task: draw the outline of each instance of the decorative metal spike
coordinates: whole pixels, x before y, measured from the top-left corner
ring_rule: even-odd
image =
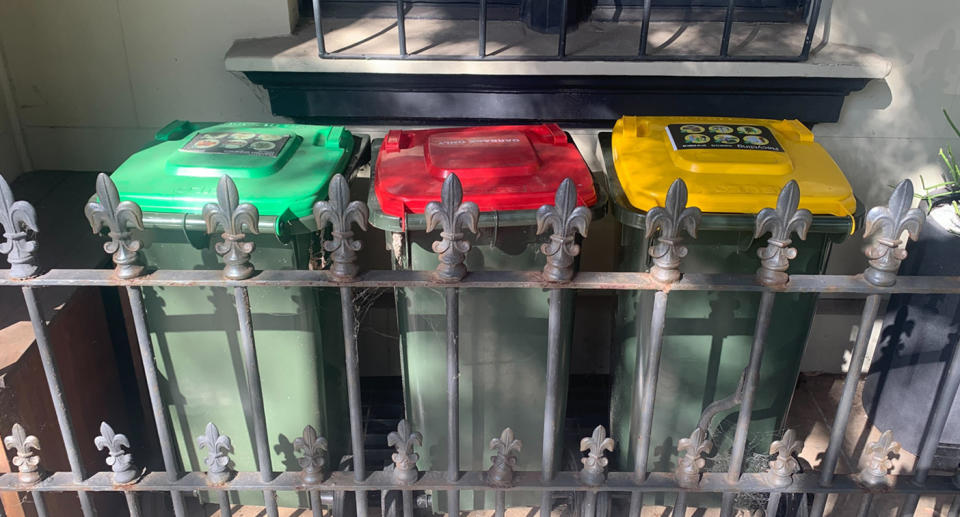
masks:
[[[696,228],[701,218],[701,210],[696,207],[687,207],[687,188],[683,180],[679,178],[670,186],[663,207],[655,207],[649,210],[646,217],[646,238],[650,239],[653,234],[660,231],[655,244],[650,246],[649,253],[654,263],[651,272],[654,278],[665,283],[672,283],[680,278],[679,266],[683,257],[687,255],[687,248],[682,243],[680,232],[683,228],[691,237],[696,238]]]
[[[254,269],[249,258],[255,248],[255,244],[244,240],[245,236],[244,230],[258,235],[259,212],[254,205],[247,203],[240,203],[238,191],[234,181],[227,175],[223,175],[218,183],[216,191],[217,195],[217,203],[209,203],[204,206],[202,214],[206,224],[207,233],[213,233],[219,226],[224,231],[221,235],[223,241],[215,244],[215,251],[225,259],[224,277],[231,280],[242,280],[252,276]]]
[[[429,202],[425,209],[426,231],[431,233],[438,225],[441,229],[441,240],[432,243],[432,250],[439,255],[440,262],[434,273],[439,280],[455,282],[463,278],[467,271],[463,263],[471,247],[471,243],[464,239],[463,228],[469,229],[475,235],[478,231],[479,210],[475,202],[462,202],[463,190],[460,181],[455,174],[450,174],[443,182],[440,202]]]
[[[542,245],[540,250],[546,255],[547,263],[543,270],[544,279],[550,282],[567,282],[573,277],[573,260],[580,252],[580,246],[576,244],[575,239],[577,233],[585,237],[593,215],[587,207],[577,206],[577,192],[574,183],[570,178],[565,178],[555,193],[555,205],[542,205],[537,212],[537,235],[544,233],[549,228],[553,229],[549,242]]]
[[[492,465],[487,472],[487,480],[489,484],[495,487],[508,487],[512,485],[514,471],[513,469],[517,461],[517,456],[521,450],[522,446],[522,442],[514,437],[514,432],[508,427],[503,430],[499,438],[495,438],[491,440],[489,448],[496,451],[496,455],[491,457]]]
[[[125,434],[117,434],[105,421],[100,424],[100,435],[95,438],[94,443],[98,450],[107,449],[109,454],[105,463],[112,468],[114,484],[128,484],[137,478],[139,472],[133,462],[133,456],[125,450],[130,448],[130,444]]]
[[[869,443],[864,450],[860,460],[861,471],[856,476],[862,484],[871,487],[881,486],[888,484],[887,472],[894,466],[890,456],[898,454],[900,450],[900,444],[893,440],[892,430],[885,430],[878,441]]]
[[[40,477],[39,472],[39,456],[33,452],[40,450],[39,440],[34,435],[27,435],[24,429],[19,423],[15,423],[12,428],[11,435],[3,439],[4,446],[8,449],[14,449],[18,452],[11,462],[18,468],[18,479],[21,484],[33,484],[39,481]]]
[[[675,474],[678,485],[685,488],[696,488],[699,484],[702,470],[706,462],[702,455],[710,452],[713,446],[712,441],[707,438],[707,432],[697,427],[688,438],[679,439],[677,450],[683,454],[679,459]]]
[[[229,467],[230,459],[228,455],[232,448],[231,440],[228,436],[222,435],[216,426],[212,422],[207,424],[204,435],[197,438],[198,445],[202,449],[207,449],[208,453],[204,461],[207,466],[207,479],[209,484],[221,484],[229,480],[232,474],[231,470]]]
[[[607,436],[606,430],[602,425],[598,425],[593,431],[592,436],[583,438],[580,443],[580,452],[589,451],[588,456],[580,459],[584,466],[580,472],[580,478],[583,483],[589,485],[594,486],[602,484],[606,478],[606,467],[608,463],[608,459],[604,457],[604,451],[613,452],[615,447],[615,441]]]
[[[770,447],[769,454],[776,455],[775,459],[769,462],[769,468],[766,473],[766,479],[767,483],[774,487],[782,488],[790,485],[793,481],[792,476],[800,470],[800,465],[794,455],[799,454],[803,447],[803,442],[796,439],[795,433],[792,429],[788,429],[783,435],[781,439],[773,442]]]
[[[414,446],[422,446],[423,439],[421,433],[412,431],[410,424],[404,419],[398,423],[397,430],[388,434],[388,446],[394,447],[396,451],[392,456],[394,464],[394,481],[399,484],[408,484],[417,480],[418,474],[416,463],[419,459],[419,455],[414,452]]]
[[[338,280],[350,280],[357,274],[358,268],[356,264],[357,253],[362,247],[362,241],[353,238],[352,224],[356,224],[361,230],[367,231],[368,207],[361,201],[350,201],[349,184],[342,174],[337,174],[332,179],[328,188],[328,200],[315,202],[313,212],[318,230],[323,230],[328,223],[332,226],[331,239],[323,242],[324,250],[331,253],[332,263],[330,270]]]
[[[912,183],[908,180],[904,180],[894,189],[887,206],[875,206],[868,211],[865,222],[864,239],[875,234],[875,240],[863,249],[870,266],[864,271],[864,278],[875,286],[892,286],[896,281],[896,275],[902,261],[907,255],[906,250],[899,247],[901,243],[900,237],[905,230],[909,238],[915,241],[919,238],[919,233],[925,220],[925,215],[919,208],[910,208],[914,197]]]
[[[294,448],[295,452],[301,452],[303,455],[298,461],[303,470],[302,477],[305,483],[312,484],[319,483],[323,481],[325,477],[325,469],[327,462],[328,443],[326,439],[319,436],[315,428],[307,424],[303,431],[302,437],[295,438],[294,443]]]
[[[38,247],[35,237],[38,230],[35,211],[32,205],[25,201],[15,201],[11,189],[4,179],[0,176],[0,226],[3,230],[3,241],[0,241],[0,254],[7,255],[7,260],[11,266],[10,277],[17,279],[30,278],[36,274],[37,269],[35,253]],[[29,232],[33,232],[34,238],[28,240]]]
[[[798,209],[800,193],[797,181],[791,180],[781,190],[778,196],[776,208],[764,208],[757,214],[754,238],[758,238],[769,232],[770,236],[765,247],[758,249],[757,253],[761,261],[761,266],[757,271],[757,277],[760,283],[767,286],[782,286],[788,284],[789,278],[786,272],[789,266],[789,261],[797,256],[796,248],[791,247],[791,234],[796,233],[803,241],[812,223],[812,215],[808,209]]]
[[[139,264],[138,252],[142,246],[142,241],[132,238],[132,229],[143,230],[142,211],[136,203],[129,201],[120,202],[117,187],[107,174],[102,173],[97,176],[96,184],[97,202],[86,204],[85,213],[94,233],[100,233],[105,227],[111,240],[103,244],[103,249],[108,253],[112,254],[117,277],[123,279],[135,278],[143,272],[143,266]]]

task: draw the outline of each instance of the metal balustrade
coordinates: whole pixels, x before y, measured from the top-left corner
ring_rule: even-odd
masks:
[[[786,270],[797,252],[790,247],[793,237],[804,238],[812,220],[809,211],[798,208],[800,193],[795,181],[784,186],[775,206],[757,213],[755,238],[767,238],[757,275],[680,273],[685,239],[695,238],[701,211],[687,205],[687,187],[679,178],[669,190],[664,205],[649,211],[646,221],[653,266],[649,272],[574,272],[573,263],[590,223],[591,212],[576,206],[576,189],[568,178],[557,190],[555,204],[538,209],[538,233],[550,235],[542,250],[548,260],[543,272],[496,271],[468,272],[463,264],[479,215],[475,204],[463,201],[463,191],[455,174],[445,179],[441,198],[425,210],[428,230],[440,229],[434,248],[440,263],[435,271],[359,271],[356,262],[360,243],[353,231],[366,229],[367,205],[350,199],[347,181],[339,174],[330,183],[328,200],[315,203],[314,216],[325,237],[324,246],[332,261],[328,271],[256,271],[255,252],[245,234],[257,231],[259,214],[254,206],[242,202],[234,182],[225,175],[217,187],[217,200],[202,210],[208,233],[222,232],[215,249],[226,265],[222,271],[147,270],[140,262],[142,212],[136,204],[123,200],[108,175],[97,178],[97,200],[85,209],[94,232],[106,231],[105,250],[115,262],[115,270],[36,270],[37,235],[43,235],[31,205],[14,200],[8,185],[0,179],[0,221],[4,230],[0,251],[7,254],[12,269],[0,272],[0,286],[21,288],[28,309],[70,465],[70,472],[44,472],[38,440],[17,423],[4,441],[19,472],[0,475],[0,490],[30,494],[40,517],[48,516],[43,497],[48,492],[76,492],[84,517],[94,516],[90,492],[123,492],[131,515],[140,516],[139,497],[143,492],[170,492],[175,517],[186,516],[185,495],[200,491],[212,492],[224,515],[231,514],[227,491],[263,491],[267,515],[277,516],[276,491],[306,491],[315,515],[334,498],[356,493],[356,516],[370,516],[366,494],[375,490],[392,497],[404,517],[413,516],[414,491],[446,491],[457,508],[460,490],[496,491],[496,515],[504,515],[506,491],[542,492],[541,517],[549,516],[554,492],[581,494],[583,517],[593,517],[613,491],[630,495],[630,516],[638,516],[644,493],[677,493],[674,515],[684,515],[689,492],[722,493],[722,516],[732,515],[737,493],[768,493],[767,515],[775,515],[782,503],[787,513],[821,517],[828,494],[861,493],[860,515],[867,515],[876,493],[907,495],[901,515],[913,515],[920,495],[953,495],[952,514],[960,501],[960,477],[930,475],[934,453],[960,382],[960,354],[954,354],[940,383],[913,475],[890,475],[891,455],[900,447],[888,431],[864,449],[856,474],[835,473],[872,327],[883,295],[894,293],[960,293],[960,277],[896,277],[906,253],[901,247],[903,234],[916,240],[925,214],[911,207],[913,188],[907,180],[895,188],[887,206],[874,207],[867,213],[864,236],[871,239],[865,251],[869,266],[862,275],[787,275]],[[418,472],[416,464],[423,436],[403,420],[386,440],[395,449],[392,467],[368,473],[365,469],[356,335],[348,330],[344,336],[353,462],[352,471],[331,471],[326,441],[309,425],[294,442],[302,472],[275,472],[271,463],[248,292],[256,286],[299,286],[340,289],[344,328],[355,328],[354,287],[443,287],[446,304],[449,463],[445,471]],[[547,391],[544,408],[543,469],[539,472],[513,471],[516,456],[528,453],[509,427],[489,443],[494,454],[488,471],[459,470],[458,301],[461,288],[550,288]],[[141,292],[143,286],[234,288],[259,472],[233,472],[229,467],[230,440],[211,422],[196,442],[207,472],[182,472],[160,390]],[[818,470],[803,473],[795,456],[803,446],[792,430],[770,445],[772,460],[764,473],[743,472],[747,430],[776,292],[829,292],[865,296],[862,318],[827,449]],[[726,473],[704,472],[704,454],[711,450],[710,421],[715,412],[708,406],[699,426],[679,442],[680,459],[674,472],[649,472],[648,455],[666,303],[673,290],[753,291],[762,293],[751,352],[739,390],[728,401],[728,409],[740,406],[729,468]],[[639,443],[634,472],[607,472],[605,455],[617,446],[601,425],[581,441],[582,471],[554,471],[554,429],[559,426],[561,321],[565,290],[646,290],[655,292],[647,354],[637,357],[639,426],[632,438]],[[57,368],[46,327],[34,290],[55,286],[122,286],[127,290],[165,469],[154,473],[137,466],[128,438],[104,422],[97,437],[75,435]],[[84,446],[105,451],[109,471],[85,473],[77,453]],[[814,494],[811,506],[802,498],[796,494]]]
[[[393,54],[361,54],[344,51],[329,51],[326,45],[321,4],[320,0],[313,0],[313,14],[319,57],[326,59],[365,59],[369,58],[419,60],[485,60],[588,61],[767,61],[802,62],[809,58],[823,0],[812,0],[804,7],[803,24],[803,41],[799,55],[782,52],[734,54],[730,51],[731,36],[735,20],[736,0],[728,0],[724,13],[720,45],[715,54],[698,53],[668,54],[651,52],[648,43],[651,22],[652,0],[644,0],[639,31],[640,40],[636,55],[570,55],[567,51],[568,15],[568,0],[560,0],[560,23],[558,28],[556,53],[552,56],[539,55],[503,56],[490,53],[487,48],[488,4],[487,0],[479,0],[478,9],[477,55],[426,55],[408,52],[406,24],[406,0],[396,0],[397,53]]]

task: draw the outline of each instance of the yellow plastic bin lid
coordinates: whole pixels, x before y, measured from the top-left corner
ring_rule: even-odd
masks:
[[[799,206],[817,214],[852,218],[858,206],[851,187],[840,169],[822,146],[815,142],[812,132],[796,120],[781,120],[715,117],[648,117],[624,116],[614,126],[611,143],[615,172],[626,198],[635,209],[646,211],[653,207],[663,205],[669,186],[678,178],[683,178],[688,188],[688,204],[709,213],[754,214],[766,207],[775,207],[778,193],[788,181],[797,180],[801,194]]]

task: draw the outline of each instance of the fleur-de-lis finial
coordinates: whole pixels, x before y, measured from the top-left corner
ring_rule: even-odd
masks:
[[[513,478],[513,468],[516,464],[517,460],[517,455],[521,451],[522,443],[520,440],[514,438],[514,433],[510,427],[503,430],[499,438],[493,438],[490,443],[489,449],[496,451],[496,455],[491,456],[492,465],[487,473],[488,483],[493,486],[498,487],[508,487],[512,484]]]
[[[245,241],[244,226],[249,233],[258,234],[259,212],[254,205],[247,203],[240,203],[238,191],[235,182],[227,175],[223,175],[218,183],[216,191],[217,203],[209,203],[204,206],[202,214],[206,224],[207,233],[213,233],[219,226],[224,231],[221,235],[223,241],[215,244],[215,251],[225,259],[224,277],[231,280],[242,280],[252,276],[254,269],[249,257],[255,248],[255,243]]]
[[[765,247],[758,249],[757,253],[761,261],[761,266],[757,271],[757,277],[761,284],[768,286],[783,286],[790,280],[786,272],[789,266],[789,261],[797,256],[797,249],[790,246],[792,233],[796,233],[804,241],[812,221],[812,215],[808,209],[798,209],[800,193],[797,181],[791,180],[780,191],[775,208],[764,208],[757,214],[754,238],[758,238],[769,232],[770,236]]]
[[[707,437],[707,433],[699,427],[692,432],[689,438],[683,438],[678,441],[678,451],[684,454],[679,459],[675,474],[678,485],[685,488],[696,488],[699,484],[702,470],[707,462],[702,456],[711,451],[713,444]]]
[[[537,212],[537,235],[541,234],[551,227],[550,241],[540,247],[547,259],[543,272],[544,279],[550,282],[568,282],[573,276],[573,260],[580,252],[580,246],[576,244],[575,239],[577,232],[585,237],[592,218],[590,210],[585,207],[577,207],[577,194],[574,182],[569,178],[565,178],[555,193],[555,204],[541,206]]]
[[[28,230],[36,234],[38,230],[35,211],[32,205],[25,201],[15,201],[11,189],[4,179],[0,176],[0,227],[3,231],[3,239],[0,243],[0,254],[7,255],[7,261],[11,265],[10,276],[17,279],[29,278],[35,274],[37,270],[35,253],[38,247],[35,239],[28,239]]]
[[[107,174],[102,173],[97,176],[96,184],[97,202],[86,204],[85,213],[94,233],[100,233],[103,228],[107,229],[110,240],[103,245],[103,249],[108,253],[112,254],[117,277],[123,279],[135,278],[143,272],[143,266],[139,264],[138,252],[143,242],[132,237],[132,229],[143,230],[142,211],[136,203],[129,201],[120,202],[117,187]]]
[[[362,201],[350,201],[350,193],[348,181],[341,174],[337,174],[332,179],[328,188],[328,200],[315,202],[313,212],[318,230],[322,231],[328,223],[332,226],[331,239],[323,242],[324,250],[331,253],[332,263],[330,270],[339,280],[348,280],[353,278],[359,269],[356,264],[357,253],[362,247],[362,241],[353,238],[352,224],[356,224],[361,229],[365,231],[368,217],[368,208]]]
[[[220,484],[226,482],[231,477],[231,471],[229,467],[230,460],[228,454],[231,450],[232,446],[230,438],[226,435],[222,435],[216,426],[212,422],[207,424],[205,430],[205,434],[197,438],[198,445],[202,449],[207,449],[208,453],[204,461],[207,466],[207,479],[209,484]]]
[[[795,433],[792,429],[788,429],[783,435],[780,440],[775,441],[771,444],[769,452],[772,455],[777,455],[775,459],[769,462],[769,468],[766,473],[766,480],[771,486],[778,487],[785,487],[791,485],[793,474],[800,470],[800,465],[794,455],[799,454],[803,447],[803,442],[796,439]]]
[[[19,472],[18,477],[19,482],[23,484],[32,484],[39,481],[39,456],[32,452],[40,450],[39,440],[34,435],[27,435],[24,429],[19,423],[15,423],[12,428],[11,435],[4,438],[3,443],[7,449],[14,449],[18,452],[11,462],[17,467]]]
[[[471,243],[464,238],[463,227],[476,234],[478,230],[479,209],[474,202],[462,202],[463,192],[461,183],[455,174],[450,174],[443,182],[441,192],[441,202],[429,202],[425,208],[426,231],[431,233],[438,225],[441,229],[441,240],[432,243],[432,250],[439,255],[440,262],[435,273],[438,279],[445,281],[458,281],[466,275],[466,268],[463,263],[467,254],[471,248]]]
[[[421,433],[413,431],[408,422],[404,419],[398,423],[397,431],[392,431],[388,436],[388,446],[394,447],[396,451],[392,456],[394,464],[394,481],[400,484],[407,484],[417,480],[418,474],[416,463],[419,459],[419,455],[414,452],[414,445],[422,446],[423,439]]]
[[[891,455],[899,454],[900,444],[893,440],[892,430],[886,430],[881,435],[878,441],[869,443],[865,448],[860,460],[861,469],[857,475],[861,483],[871,487],[888,484],[887,473],[893,466],[893,462],[890,458]]]
[[[294,438],[294,451],[304,454],[298,461],[303,470],[302,477],[305,483],[312,484],[322,482],[324,477],[324,471],[327,461],[328,441],[324,438],[319,436],[315,428],[308,424],[304,429],[301,437]]]
[[[908,180],[904,180],[894,189],[887,206],[876,206],[869,210],[865,219],[864,238],[876,235],[874,241],[866,247],[864,251],[870,266],[864,271],[864,278],[875,286],[890,286],[895,283],[897,272],[903,259],[907,256],[907,250],[900,248],[900,237],[905,230],[911,240],[916,241],[926,216],[919,208],[910,208],[914,197],[912,183]]]
[[[650,272],[659,282],[672,283],[680,278],[679,266],[682,258],[687,255],[687,247],[681,244],[682,240],[680,232],[683,228],[692,237],[696,238],[696,229],[701,217],[701,210],[696,207],[687,207],[687,188],[683,180],[678,178],[672,184],[668,190],[664,206],[651,208],[646,216],[646,238],[649,239],[659,228],[660,232],[655,244],[650,246],[649,253],[655,263]]]
[[[582,438],[580,445],[580,452],[589,451],[588,456],[580,459],[584,466],[580,473],[580,477],[581,481],[588,485],[594,486],[602,484],[606,478],[605,469],[608,463],[608,459],[604,457],[604,451],[614,452],[615,442],[612,438],[607,437],[606,430],[602,425],[598,425],[593,431],[592,436]]]
[[[106,460],[106,464],[112,468],[113,474],[113,480],[115,484],[128,484],[136,478],[138,473],[133,461],[133,456],[125,450],[130,448],[129,441],[125,435],[116,433],[106,422],[102,422],[100,426],[100,435],[95,438],[94,443],[98,450],[107,449],[109,454]]]

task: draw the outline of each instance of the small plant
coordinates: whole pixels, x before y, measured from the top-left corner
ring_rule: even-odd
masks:
[[[921,186],[924,192],[915,196],[926,202],[928,212],[942,199],[960,197],[960,166],[952,150],[952,146],[947,145],[946,150],[940,148],[939,155],[948,169],[942,176],[943,181],[928,187],[922,177],[920,178]],[[948,123],[959,139],[960,131],[944,108],[943,113]],[[960,218],[960,206],[957,199],[950,199],[955,214]]]

